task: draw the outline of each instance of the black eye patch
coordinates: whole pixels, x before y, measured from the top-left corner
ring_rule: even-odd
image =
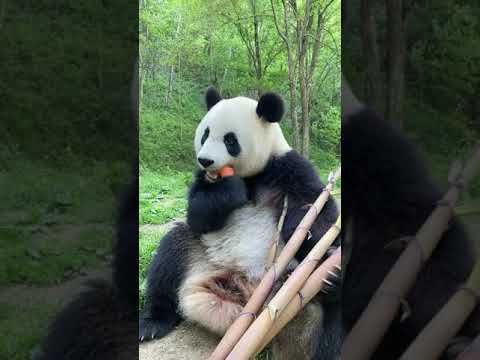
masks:
[[[203,135],[201,139],[201,145],[203,145],[207,139],[209,135],[209,129],[208,126],[205,130]]]
[[[239,155],[241,151],[241,149],[240,145],[236,136],[233,132],[230,132],[224,135],[224,143],[228,152],[231,156],[235,157]]]

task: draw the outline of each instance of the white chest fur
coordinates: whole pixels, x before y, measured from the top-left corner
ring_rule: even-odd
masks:
[[[263,275],[273,236],[276,230],[277,222],[273,209],[267,206],[260,206],[248,205],[234,211],[229,217],[225,226],[220,230],[202,235],[202,242],[207,246],[206,253],[209,261],[220,266],[231,266],[244,271],[247,276],[252,279],[259,279]]]

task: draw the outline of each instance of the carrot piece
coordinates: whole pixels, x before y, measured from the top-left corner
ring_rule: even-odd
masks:
[[[218,171],[218,173],[222,178],[225,177],[233,176],[234,175],[234,171],[233,167],[227,166],[226,166],[222,168]]]

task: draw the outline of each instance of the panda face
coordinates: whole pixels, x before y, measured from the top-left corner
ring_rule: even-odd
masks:
[[[194,144],[199,167],[208,171],[214,172],[227,165],[232,166],[235,170],[236,175],[244,177],[255,175],[263,169],[271,156],[283,154],[291,149],[285,139],[278,123],[270,123],[257,115],[257,101],[242,96],[230,99],[219,100],[208,112],[197,127]]]

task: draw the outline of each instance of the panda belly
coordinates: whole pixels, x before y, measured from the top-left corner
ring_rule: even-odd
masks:
[[[222,229],[218,231],[212,232],[202,235],[201,239],[206,248],[206,253],[207,261],[220,267],[233,268],[243,272],[248,279],[257,280],[264,274],[267,258],[272,244],[272,240],[276,230],[277,220],[273,209],[266,206],[247,205],[233,212]]]
[[[202,235],[201,240],[201,246],[196,246],[192,251],[185,278],[179,289],[179,308],[184,318],[197,323],[215,333],[222,336],[228,328],[241,313],[244,306],[250,297],[265,271],[265,267],[273,236],[276,230],[276,218],[272,208],[247,205],[233,212],[223,229]]]

